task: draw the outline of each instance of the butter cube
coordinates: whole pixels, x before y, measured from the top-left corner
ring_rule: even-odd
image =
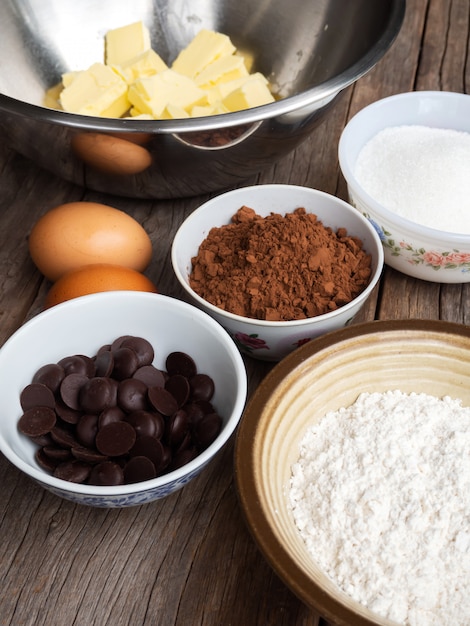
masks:
[[[238,50],[234,53],[237,55],[241,56],[243,59],[248,72],[251,74],[254,63],[254,57],[252,53],[252,52],[246,50],[240,49],[236,49]]]
[[[161,119],[179,119],[186,118],[190,117],[189,113],[184,109],[180,107],[170,104],[168,104],[165,108],[161,115]]]
[[[126,81],[129,85],[139,78],[156,74],[169,68],[168,67],[158,54],[153,50],[149,49],[130,60],[120,65],[113,65],[112,69]]]
[[[241,87],[248,81],[257,80],[263,82],[269,89],[268,81],[263,74],[257,72],[257,73],[227,81],[221,81],[212,87],[209,91],[211,101],[218,99],[222,100],[232,92]]]
[[[212,62],[221,57],[228,55],[232,55],[236,50],[228,36],[220,33],[205,29],[202,29],[192,40],[179,54],[171,66],[173,70],[188,77],[193,78],[208,66]]]
[[[105,36],[105,56],[107,65],[120,65],[136,57],[147,50],[151,48],[150,35],[148,30],[141,20],[109,31]]]
[[[68,87],[75,79],[81,72],[82,71],[72,71],[70,72],[64,73],[62,76],[62,83],[63,87]]]
[[[212,86],[221,82],[227,82],[248,76],[248,72],[242,58],[235,55],[231,55],[218,58],[203,69],[194,79],[196,84],[203,89],[210,89]]]
[[[207,97],[204,91],[197,87],[192,80],[185,76],[179,74],[171,69],[169,69],[152,76],[137,79],[129,88],[128,94],[131,104],[142,113],[148,113],[152,115],[156,118],[160,118],[168,104],[187,110],[196,104],[207,102]]]
[[[59,101],[61,90],[62,92],[63,87],[62,83],[59,83],[46,90],[45,96],[43,102],[44,106],[53,109],[61,109],[60,100]]]
[[[223,103],[219,101],[212,104],[202,105],[198,105],[194,106],[191,110],[191,117],[201,117],[213,115],[222,114],[230,111],[222,104]]]
[[[232,112],[246,109],[270,103],[274,101],[274,99],[266,83],[261,80],[252,79],[246,81],[242,86],[236,89],[223,98],[222,103]]]
[[[112,69],[103,64],[95,63],[87,70],[77,73],[69,84],[62,91],[60,95],[60,104],[65,111],[79,114],[106,117],[120,117],[128,110],[130,105],[127,95],[128,86],[124,80],[115,74]]]

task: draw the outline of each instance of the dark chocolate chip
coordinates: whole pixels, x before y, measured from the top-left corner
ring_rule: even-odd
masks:
[[[70,355],[72,356],[67,356],[61,359],[58,363],[64,370],[66,376],[70,374],[81,374],[87,377],[90,377],[94,375],[95,367],[91,358],[84,355]]]
[[[95,442],[97,450],[108,457],[125,455],[133,446],[136,440],[136,433],[133,427],[128,423],[124,421],[120,421],[104,425],[97,433]]]
[[[191,449],[187,449],[180,452],[176,454],[172,460],[170,467],[170,470],[173,471],[185,465],[194,459],[197,455],[197,451],[193,448]]]
[[[143,338],[139,337],[131,336],[133,337],[128,337],[123,340],[120,347],[123,348],[129,348],[133,350],[136,354],[138,359],[138,367],[140,367],[152,364],[154,357],[154,350],[150,342]]]
[[[52,408],[55,406],[55,399],[54,394],[50,388],[44,384],[36,382],[28,385],[23,389],[20,395],[20,403],[23,411],[36,407],[41,406]]]
[[[189,423],[187,415],[184,410],[178,409],[168,420],[166,426],[166,440],[171,447],[177,447],[182,441],[188,431]]]
[[[116,380],[123,380],[132,377],[139,365],[138,358],[135,352],[129,348],[121,347],[113,351],[114,365],[112,375]]]
[[[115,402],[116,397],[114,385],[108,377],[94,377],[86,381],[79,391],[79,404],[81,409],[86,412],[95,413],[100,413],[104,410],[112,406]]]
[[[50,473],[53,473],[58,463],[53,459],[44,453],[43,448],[39,448],[35,453],[35,458],[39,466],[46,471]]]
[[[113,355],[110,350],[104,350],[97,354],[95,358],[95,364],[96,376],[108,377],[112,374],[114,367],[114,360]]]
[[[214,392],[214,383],[213,379],[209,376],[205,374],[197,374],[189,380],[191,391],[191,396],[193,400],[208,402],[212,399]]]
[[[76,459],[89,464],[95,464],[107,460],[107,456],[103,455],[94,449],[80,446],[77,444],[71,448],[71,453]]]
[[[165,384],[165,389],[171,393],[177,402],[178,407],[182,407],[187,401],[189,397],[190,393],[190,384],[187,378],[180,374],[176,374],[170,377],[169,377]]]
[[[89,447],[94,447],[95,443],[95,439],[98,432],[98,416],[95,414],[83,414],[79,420],[76,426],[76,433],[78,441],[84,446]]]
[[[109,347],[110,350],[113,351],[117,350],[122,344],[125,340],[131,337],[131,335],[122,335],[113,340]]]
[[[24,412],[19,421],[19,430],[24,434],[31,437],[36,437],[47,434],[52,430],[56,423],[56,414],[52,408],[39,406],[40,407],[34,407]]]
[[[217,413],[209,413],[193,425],[193,435],[198,444],[203,448],[205,448],[211,444],[216,438],[220,432],[222,425],[222,419]]]
[[[128,378],[119,383],[117,394],[117,403],[120,408],[127,412],[146,409],[148,407],[147,386],[140,380],[133,378]]]
[[[94,466],[91,471],[88,482],[95,485],[110,486],[120,485],[124,483],[124,473],[120,465],[112,461],[103,461]]]
[[[177,374],[180,374],[189,379],[197,374],[197,368],[193,358],[189,355],[183,352],[176,351],[169,354],[166,359],[166,370],[170,376]]]
[[[71,459],[72,457],[70,449],[66,448],[56,445],[48,445],[43,447],[44,454],[58,463],[59,462],[63,462]]]
[[[133,375],[133,377],[142,381],[149,387],[164,387],[166,378],[164,373],[153,365],[145,365],[137,369]]]
[[[148,388],[148,398],[153,407],[160,413],[165,416],[171,416],[178,408],[177,402],[171,393],[164,388],[156,387]]]
[[[157,439],[153,437],[144,435],[138,437],[130,451],[130,457],[139,456],[143,456],[149,458],[155,466],[157,472],[162,465],[164,460],[164,449],[162,443]]]
[[[76,443],[75,432],[70,431],[66,428],[57,425],[52,428],[50,433],[53,441],[60,445],[64,447],[73,447]]]
[[[81,410],[72,409],[66,405],[60,397],[56,398],[55,410],[58,416],[65,422],[69,424],[76,424],[83,413]]]
[[[157,434],[157,420],[154,414],[148,411],[142,410],[136,410],[128,414],[125,419],[133,426],[138,436],[143,435],[147,435],[155,438]]]
[[[34,383],[41,383],[47,386],[54,394],[58,389],[65,375],[64,369],[57,363],[51,363],[43,366],[34,374],[32,381]]]
[[[126,483],[135,483],[150,480],[156,477],[157,473],[155,467],[149,458],[142,456],[135,456],[128,461],[124,468],[124,477]]]
[[[60,386],[60,396],[64,403],[70,408],[76,410],[80,410],[79,394],[81,387],[88,381],[88,377],[80,373],[72,373],[65,376]]]
[[[60,479],[75,483],[84,483],[87,479],[90,473],[91,469],[90,465],[77,460],[61,463],[56,467],[53,473],[54,476]]]
[[[120,407],[116,406],[112,406],[102,411],[99,416],[98,423],[99,428],[100,428],[112,422],[120,421],[125,418],[126,414]]]

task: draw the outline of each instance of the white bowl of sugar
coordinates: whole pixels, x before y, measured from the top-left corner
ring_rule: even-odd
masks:
[[[358,112],[346,125],[339,142],[339,163],[348,187],[349,200],[376,228],[383,243],[385,263],[397,270],[416,278],[443,283],[459,283],[470,282],[470,149],[470,96],[452,92],[418,91],[399,94],[377,101]]]

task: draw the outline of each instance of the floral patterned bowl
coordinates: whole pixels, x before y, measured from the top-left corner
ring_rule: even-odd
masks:
[[[181,225],[174,239],[172,249],[172,261],[175,274],[191,301],[213,317],[228,331],[242,353],[265,361],[278,361],[297,348],[315,337],[348,325],[363,306],[379,279],[383,268],[383,251],[377,232],[367,219],[348,204],[335,196],[310,188],[292,185],[269,184],[245,187],[218,195],[195,210]],[[258,215],[266,216],[273,212],[283,214],[292,212],[295,208],[304,207],[308,212],[315,213],[325,226],[329,226],[335,231],[341,227],[346,228],[349,235],[355,235],[362,240],[364,248],[372,257],[372,274],[369,284],[363,292],[349,303],[333,311],[307,319],[288,321],[266,321],[240,316],[218,308],[198,295],[189,285],[189,277],[192,270],[192,259],[197,253],[200,245],[212,228],[228,224],[238,209],[244,205],[252,208]]]
[[[383,244],[385,263],[400,272],[419,279],[443,283],[461,283],[470,282],[470,234],[446,232],[416,223],[399,215],[384,207],[361,188],[354,174],[356,160],[362,148],[372,137],[385,128],[406,125],[417,125],[470,132],[470,96],[457,93],[419,91],[394,95],[371,104],[360,111],[348,122],[341,136],[339,144],[339,160],[341,169],[348,186],[349,200],[371,223],[377,231]]]
[[[51,308],[34,317],[16,331],[0,349],[0,392],[2,400],[2,418],[0,422],[0,450],[10,462],[45,489],[64,499],[80,504],[104,508],[120,508],[145,504],[170,495],[184,486],[199,474],[223,447],[237,427],[243,411],[247,394],[247,379],[245,367],[238,349],[222,327],[203,312],[185,302],[159,294],[120,291],[100,293],[77,298]],[[190,462],[162,476],[136,483],[108,487],[69,482],[52,476],[40,467],[35,460],[36,445],[18,431],[18,421],[21,415],[20,392],[31,380],[34,373],[43,365],[56,362],[63,357],[78,354],[93,356],[99,347],[127,334],[140,336],[150,341],[155,351],[154,365],[164,369],[166,356],[172,351],[184,351],[193,358],[200,372],[210,375],[214,381],[215,390],[212,403],[223,419],[222,428],[217,438]]]

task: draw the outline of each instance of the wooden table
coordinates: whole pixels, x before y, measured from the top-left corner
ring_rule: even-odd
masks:
[[[305,626],[325,624],[284,586],[259,552],[244,524],[233,483],[233,440],[210,466],[191,484],[165,500],[140,507],[118,510],[102,510],[76,505],[53,496],[30,481],[0,455],[0,625],[90,626],[103,625]],[[246,184],[278,182],[308,185],[346,198],[345,185],[338,171],[337,148],[340,133],[349,118],[368,103],[398,92],[429,89],[468,92],[469,73],[468,50],[470,0],[409,0],[405,22],[397,41],[375,69],[347,90],[327,119],[299,149]],[[171,269],[169,254],[172,237],[182,220],[207,197],[167,201],[139,201],[107,196],[62,181],[0,145],[0,344],[22,323],[40,310],[48,286],[31,262],[27,247],[27,234],[41,214],[62,202],[81,200],[104,202],[127,211],[145,226],[154,243],[154,258],[148,273],[165,295],[182,296]],[[429,318],[468,323],[470,296],[469,285],[444,285],[414,280],[386,267],[380,284],[357,321],[398,318]],[[272,366],[246,358],[251,393]]]

